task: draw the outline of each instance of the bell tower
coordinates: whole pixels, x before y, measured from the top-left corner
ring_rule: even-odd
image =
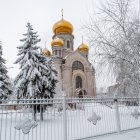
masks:
[[[72,36],[73,30],[73,26],[70,22],[66,21],[63,17],[63,8],[62,11],[62,19],[54,24],[53,28],[53,32],[54,34],[52,38],[54,40],[55,38],[59,38],[59,39],[63,40],[64,43],[62,52],[62,56],[63,58],[69,54],[73,52],[74,38],[73,34]]]

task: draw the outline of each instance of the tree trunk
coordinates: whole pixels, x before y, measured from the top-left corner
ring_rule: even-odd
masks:
[[[43,106],[40,105],[40,120],[43,120]]]
[[[32,109],[33,120],[36,121],[36,105],[34,105],[33,104]]]

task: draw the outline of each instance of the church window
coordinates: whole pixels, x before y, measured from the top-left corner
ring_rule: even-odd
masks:
[[[55,50],[55,55],[57,55],[57,50]]]
[[[82,63],[79,61],[74,61],[72,65],[72,70],[76,70],[80,69],[80,70],[84,71],[84,67]]]
[[[71,41],[67,40],[67,48],[70,48],[70,42]]]
[[[59,50],[59,56],[61,56],[61,50]]]
[[[82,78],[79,76],[77,76],[76,79],[76,90],[78,88],[82,88]]]

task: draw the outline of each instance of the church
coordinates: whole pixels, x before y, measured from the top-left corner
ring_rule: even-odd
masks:
[[[57,77],[58,81],[56,88],[56,95],[57,97],[62,96],[63,92],[69,97],[76,97],[80,95],[77,94],[83,94],[81,96],[89,97],[90,96],[95,97],[96,95],[95,71],[95,70],[92,65],[88,60],[89,47],[85,44],[83,42],[78,46],[76,50],[74,50],[74,44],[73,25],[69,22],[64,19],[62,13],[62,19],[54,24],[53,27],[53,31],[54,35],[53,35],[51,44],[52,48],[52,54],[46,47],[43,51],[44,55],[47,57],[54,57],[54,66],[56,70],[58,73]],[[78,92],[78,91],[82,91],[83,92]]]

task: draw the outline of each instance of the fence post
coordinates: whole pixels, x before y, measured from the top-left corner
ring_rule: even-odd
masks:
[[[114,99],[115,109],[115,113],[116,123],[117,131],[119,134],[121,130],[120,117],[119,111],[118,100],[117,96],[116,95]]]
[[[67,140],[67,126],[66,113],[66,96],[67,95],[63,94],[63,140]]]

